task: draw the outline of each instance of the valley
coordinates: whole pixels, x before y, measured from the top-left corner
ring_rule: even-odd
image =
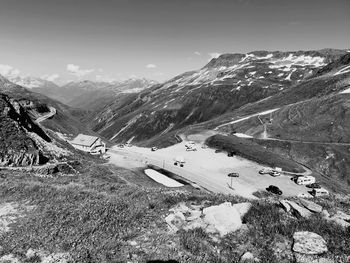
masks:
[[[313,257],[345,263],[350,257],[348,244],[350,177],[349,98],[348,89],[350,78],[350,53],[344,50],[325,49],[317,51],[279,52],[257,51],[244,54],[225,54],[213,59],[199,70],[187,72],[162,83],[144,79],[133,79],[117,83],[97,83],[90,81],[71,82],[62,87],[37,80],[35,87],[27,80],[10,80],[0,76],[0,198],[0,262],[45,262],[53,257],[61,263],[74,262],[168,262],[239,262],[246,252],[250,251],[264,262],[290,262],[300,255],[290,248],[300,230],[318,233],[325,239],[327,252]],[[107,143],[107,153],[93,155],[75,148],[69,142],[79,134],[96,136]],[[319,197],[314,189],[297,183],[297,178],[311,176],[328,195]],[[273,250],[276,241],[290,244],[279,252]],[[213,219],[209,211],[215,211],[218,220]]]

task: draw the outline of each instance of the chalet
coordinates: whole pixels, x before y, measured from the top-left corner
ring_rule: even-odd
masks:
[[[71,145],[77,149],[94,154],[98,154],[105,153],[106,151],[106,146],[104,142],[103,142],[101,138],[94,136],[79,134],[78,136],[73,139],[70,143]]]

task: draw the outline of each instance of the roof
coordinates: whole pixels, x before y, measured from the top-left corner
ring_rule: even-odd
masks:
[[[94,136],[85,135],[83,134],[79,134],[78,136],[73,139],[70,143],[73,144],[85,146],[89,146],[90,147],[97,139],[98,141],[98,137]]]

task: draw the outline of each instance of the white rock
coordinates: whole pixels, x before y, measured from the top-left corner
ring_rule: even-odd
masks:
[[[250,252],[245,252],[240,259],[240,263],[244,263],[253,262],[254,260],[254,255]]]
[[[299,232],[295,232],[293,236],[294,242],[293,247],[293,251],[296,252],[304,254],[313,255],[320,254],[324,253],[328,251],[327,247],[326,242],[321,236],[315,233],[306,231],[301,231]]]
[[[252,204],[248,202],[244,202],[244,203],[233,204],[232,207],[233,207],[237,210],[240,215],[241,219],[243,218],[245,214],[249,211],[252,206]]]
[[[217,206],[213,206],[203,209],[204,218],[204,222],[208,223],[209,226],[207,228],[208,232],[212,233],[214,231],[220,234],[221,237],[231,232],[238,230],[242,225],[242,223],[240,215],[236,208],[232,207],[232,203],[226,202]]]

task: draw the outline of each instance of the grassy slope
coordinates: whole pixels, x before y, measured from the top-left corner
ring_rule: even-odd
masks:
[[[292,160],[288,158],[283,157],[270,151],[259,145],[249,140],[244,139],[233,136],[215,135],[206,139],[206,144],[211,147],[227,151],[228,152],[234,152],[238,155],[261,164],[267,165],[271,167],[281,167],[283,170],[293,172],[304,172],[305,170],[302,166],[296,163]]]
[[[349,146],[313,144],[304,144],[297,142],[266,141],[260,140],[254,140],[255,142],[277,154],[297,161],[305,165],[315,171],[314,175],[320,183],[335,192],[344,193],[350,193],[350,180],[348,174],[350,170],[350,155]]]
[[[340,263],[346,256],[350,256],[350,232],[342,229],[315,216],[309,219],[295,220],[280,210],[274,202],[268,201],[253,202],[253,208],[244,218],[247,228],[226,236],[218,243],[214,242],[203,230],[197,229],[186,232],[182,231],[172,234],[168,232],[163,217],[173,205],[181,201],[198,204],[207,199],[210,204],[218,204],[224,201],[240,202],[244,199],[231,196],[215,195],[185,191],[169,190],[151,183],[146,187],[138,177],[126,170],[92,163],[84,163],[77,168],[81,173],[77,175],[52,178],[40,178],[18,173],[2,173],[0,177],[0,202],[14,202],[36,206],[12,226],[12,230],[5,234],[0,234],[0,255],[12,253],[24,260],[26,251],[30,248],[44,250],[50,252],[69,252],[76,262],[126,262],[131,260],[139,262],[147,262],[153,260],[175,260],[179,262],[237,262],[241,254],[246,251],[251,251],[263,262],[291,262],[281,259],[288,257],[294,231],[307,230],[315,232],[323,236],[327,242],[329,250],[328,256],[337,258]],[[323,199],[323,205],[328,204],[327,209],[333,209],[340,204],[345,211],[349,213],[350,205],[349,201],[330,203],[333,199]],[[277,256],[273,254],[276,244],[283,241],[287,243],[286,254]],[[137,246],[130,245],[130,240],[137,241]]]

